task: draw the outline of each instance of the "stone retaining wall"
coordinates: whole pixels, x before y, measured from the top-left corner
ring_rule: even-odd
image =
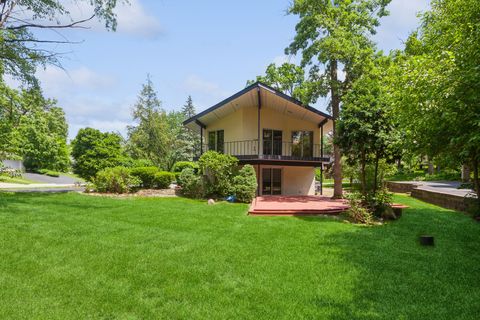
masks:
[[[416,188],[412,190],[411,195],[413,197],[422,200],[426,202],[440,206],[444,208],[465,212],[468,208],[468,201],[469,199],[459,196],[441,193],[437,193],[432,191],[420,189]]]
[[[390,181],[386,181],[386,186],[390,192],[401,193],[411,193],[412,191],[416,186],[415,184],[411,183],[403,183]]]

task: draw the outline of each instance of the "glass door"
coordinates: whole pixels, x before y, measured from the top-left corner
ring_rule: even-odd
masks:
[[[262,171],[262,195],[281,195],[281,184],[282,186],[281,179],[282,181],[281,174],[281,169],[275,168],[263,168]]]
[[[282,155],[282,131],[278,130],[264,129],[263,132],[263,154],[266,155]]]

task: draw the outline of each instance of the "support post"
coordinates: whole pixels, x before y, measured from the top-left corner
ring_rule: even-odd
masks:
[[[200,125],[200,157],[203,153],[203,129]]]
[[[260,112],[262,104],[261,101],[261,97],[260,88],[257,88],[258,107],[258,113],[257,118],[258,122],[257,127],[257,139],[258,143],[257,148],[258,158],[262,157],[261,156],[260,142],[260,138],[261,116],[261,112]]]
[[[323,162],[320,167],[320,195],[323,195]]]
[[[321,133],[320,142],[321,145],[320,146],[321,158],[323,158],[324,154],[324,138],[323,127],[323,123],[320,128],[320,135]],[[323,162],[323,159],[322,160]]]

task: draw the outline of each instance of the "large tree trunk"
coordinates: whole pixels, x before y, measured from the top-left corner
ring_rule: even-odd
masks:
[[[477,195],[477,198],[480,202],[480,189],[479,170],[479,162],[476,158],[473,162],[474,176],[473,174],[474,189]]]
[[[337,77],[337,73],[338,65],[336,60],[332,60],[330,66],[331,88],[331,99],[332,115],[334,119],[333,133],[334,137],[334,142],[337,134],[336,125],[336,120],[338,119],[340,110],[340,105],[339,86]],[[338,199],[343,197],[342,184],[341,152],[339,147],[335,142],[333,146],[334,156],[333,174],[334,182],[334,192],[333,197]]]
[[[461,173],[461,178],[462,182],[466,183],[470,182],[470,169],[468,165],[463,163]]]

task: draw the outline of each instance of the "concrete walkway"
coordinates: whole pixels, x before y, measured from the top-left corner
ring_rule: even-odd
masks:
[[[60,175],[59,177],[52,177],[45,175],[34,173],[24,173],[22,176],[26,179],[39,183],[46,184],[75,184],[75,182],[80,182],[81,180],[73,177]]]
[[[55,184],[51,183],[35,184],[22,184],[4,183],[0,183],[0,191],[7,192],[61,192],[78,191],[82,191],[86,188],[73,184]]]

